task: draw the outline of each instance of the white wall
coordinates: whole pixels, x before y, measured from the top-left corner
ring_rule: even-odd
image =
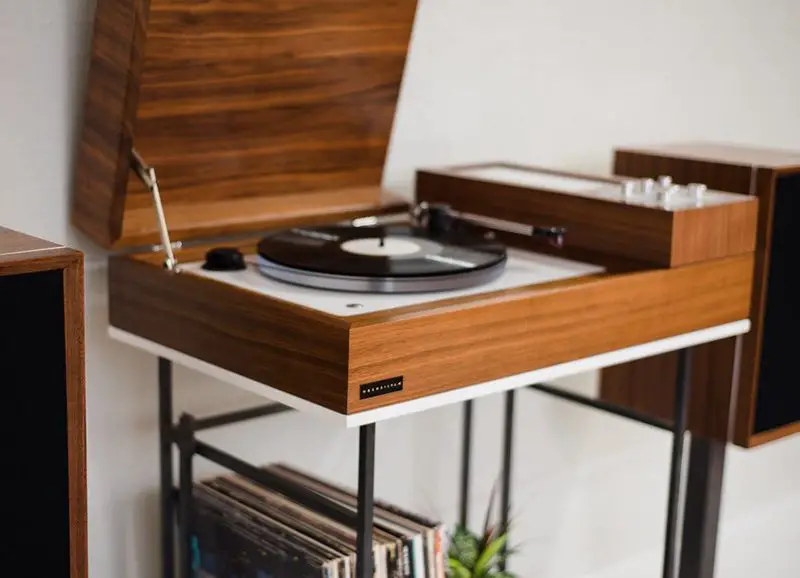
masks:
[[[489,159],[505,159],[588,170],[607,171],[613,145],[693,138],[709,138],[800,149],[800,85],[796,62],[800,54],[800,4],[793,0],[491,0],[422,0],[387,170],[387,183],[407,189],[415,166]],[[88,378],[89,535],[91,578],[143,578],[157,575],[156,485],[157,475],[155,359],[106,339],[106,297],[102,254],[69,228],[67,215],[71,170],[91,9],[90,0],[4,0],[0,7],[0,224],[80,247],[89,253],[87,370]],[[532,578],[659,576],[669,445],[669,435],[524,392],[519,398],[514,479],[516,538],[525,548],[511,567]],[[734,578],[795,576],[800,568],[800,437],[748,452],[731,450],[727,468],[718,577]],[[383,425],[378,430],[377,492],[382,496],[450,521],[455,517],[459,413],[454,407]],[[217,432],[210,439],[255,461],[286,459],[350,483],[355,480],[356,433],[336,431],[301,415],[286,415]],[[475,511],[482,510],[498,468],[501,398],[490,398],[478,402]],[[189,372],[177,371],[178,406],[202,413],[246,405],[254,399]]]

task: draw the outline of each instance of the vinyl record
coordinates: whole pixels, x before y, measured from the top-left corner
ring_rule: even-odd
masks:
[[[287,282],[334,290],[369,292],[413,292],[458,289],[488,282],[502,273],[506,259],[506,248],[501,244],[461,230],[434,236],[425,228],[408,225],[388,225],[369,227],[335,226],[312,228],[297,228],[280,231],[266,237],[258,244],[259,264],[264,274]]]

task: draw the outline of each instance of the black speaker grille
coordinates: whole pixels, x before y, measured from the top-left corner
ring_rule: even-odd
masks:
[[[800,250],[800,174],[778,179],[773,214],[773,232],[768,275],[767,297],[760,365],[760,371],[755,420],[755,433],[771,430],[800,420],[800,379],[798,369],[800,358],[798,344],[798,323],[800,319]]]
[[[65,345],[63,301],[63,272],[52,271],[0,277],[0,297],[2,304],[2,322],[0,326],[0,383],[2,387],[3,456],[2,479],[4,542],[0,550],[9,552],[18,576],[69,577],[69,503],[68,482]]]

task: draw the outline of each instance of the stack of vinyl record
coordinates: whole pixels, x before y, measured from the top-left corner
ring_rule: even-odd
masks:
[[[202,578],[302,578],[311,577],[334,578],[354,578],[356,574],[356,530],[333,519],[311,503],[317,500],[290,499],[286,494],[323,496],[356,513],[357,496],[351,489],[332,484],[282,464],[273,464],[264,468],[276,482],[276,488],[254,483],[238,475],[221,476],[194,484],[193,541],[195,576]],[[445,578],[445,529],[442,524],[406,512],[376,499],[374,511],[373,556],[375,578]],[[293,486],[300,491],[284,491]]]

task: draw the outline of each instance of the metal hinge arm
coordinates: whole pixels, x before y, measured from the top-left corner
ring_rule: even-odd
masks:
[[[158,222],[161,241],[161,247],[165,252],[165,259],[164,264],[167,269],[174,272],[178,272],[178,265],[173,252],[173,246],[170,239],[155,169],[144,161],[135,149],[131,149],[131,164],[132,168],[139,178],[151,192]]]

